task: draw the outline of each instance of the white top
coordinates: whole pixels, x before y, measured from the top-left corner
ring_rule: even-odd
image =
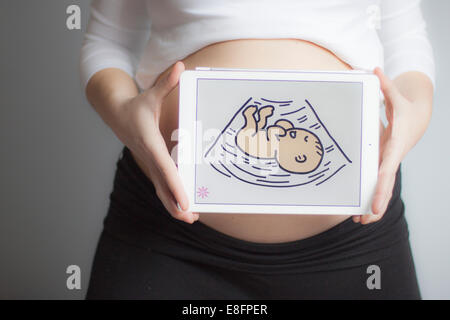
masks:
[[[83,87],[98,70],[112,67],[122,69],[136,79],[141,90],[150,87],[161,72],[178,60],[182,59],[191,53],[213,43],[227,40],[249,38],[296,38],[310,41],[328,49],[355,69],[370,70],[380,65],[391,79],[404,72],[413,70],[425,73],[434,84],[435,70],[432,48],[427,36],[425,23],[420,8],[420,0],[228,0],[92,0],[90,19],[81,53],[81,75]]]

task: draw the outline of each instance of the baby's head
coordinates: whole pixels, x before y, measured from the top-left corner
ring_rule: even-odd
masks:
[[[305,129],[293,128],[286,130],[284,135],[278,135],[279,140],[278,145],[277,160],[281,168],[292,173],[309,173],[315,170],[321,163],[323,156],[323,148],[321,142],[315,134]]]

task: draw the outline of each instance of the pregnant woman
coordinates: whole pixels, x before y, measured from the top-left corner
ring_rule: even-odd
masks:
[[[276,1],[184,0],[93,0],[89,24],[81,54],[81,75],[88,100],[125,146],[118,160],[110,204],[95,256],[87,295],[89,299],[420,299],[411,251],[401,192],[400,162],[426,131],[431,114],[434,76],[433,52],[428,41],[419,1],[407,0],[282,0]],[[357,69],[375,72],[380,80],[385,103],[387,126],[381,124],[379,178],[372,205],[373,215],[289,215],[196,213],[187,211],[188,202],[171,155],[178,125],[178,80],[183,70],[198,66],[240,68],[333,70]]]

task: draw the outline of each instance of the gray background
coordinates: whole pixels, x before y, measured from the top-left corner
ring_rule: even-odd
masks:
[[[2,147],[0,173],[0,298],[79,299],[84,297],[95,247],[107,207],[112,184],[115,163],[122,146],[86,102],[78,81],[78,60],[82,37],[82,31],[68,31],[65,26],[66,8],[69,4],[80,4],[82,11],[83,30],[87,20],[89,1],[43,0],[39,1],[3,0],[0,4],[0,37],[1,41],[0,78],[0,143]],[[405,201],[412,245],[423,298],[450,298],[450,211],[448,203],[450,172],[441,164],[450,158],[448,127],[450,92],[447,88],[450,83],[448,53],[450,46],[448,41],[450,0],[425,0],[422,5],[435,53],[437,68],[437,85],[434,113],[430,127],[423,138],[403,162],[403,196]],[[66,290],[66,267],[71,264],[80,265],[82,272],[82,290]]]

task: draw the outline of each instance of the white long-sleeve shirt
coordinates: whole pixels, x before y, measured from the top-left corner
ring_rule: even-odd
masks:
[[[81,53],[81,75],[83,87],[87,85],[88,81],[97,71],[112,67],[121,69],[136,79],[140,88],[145,89],[151,86],[159,74],[176,61],[210,44],[227,40],[249,38],[295,38],[310,41],[328,49],[355,69],[370,70],[377,66],[383,67],[387,75],[393,78],[406,71],[419,71],[425,73],[434,84],[435,70],[432,48],[427,37],[426,26],[420,7],[420,0],[147,0],[92,0],[90,18]]]

